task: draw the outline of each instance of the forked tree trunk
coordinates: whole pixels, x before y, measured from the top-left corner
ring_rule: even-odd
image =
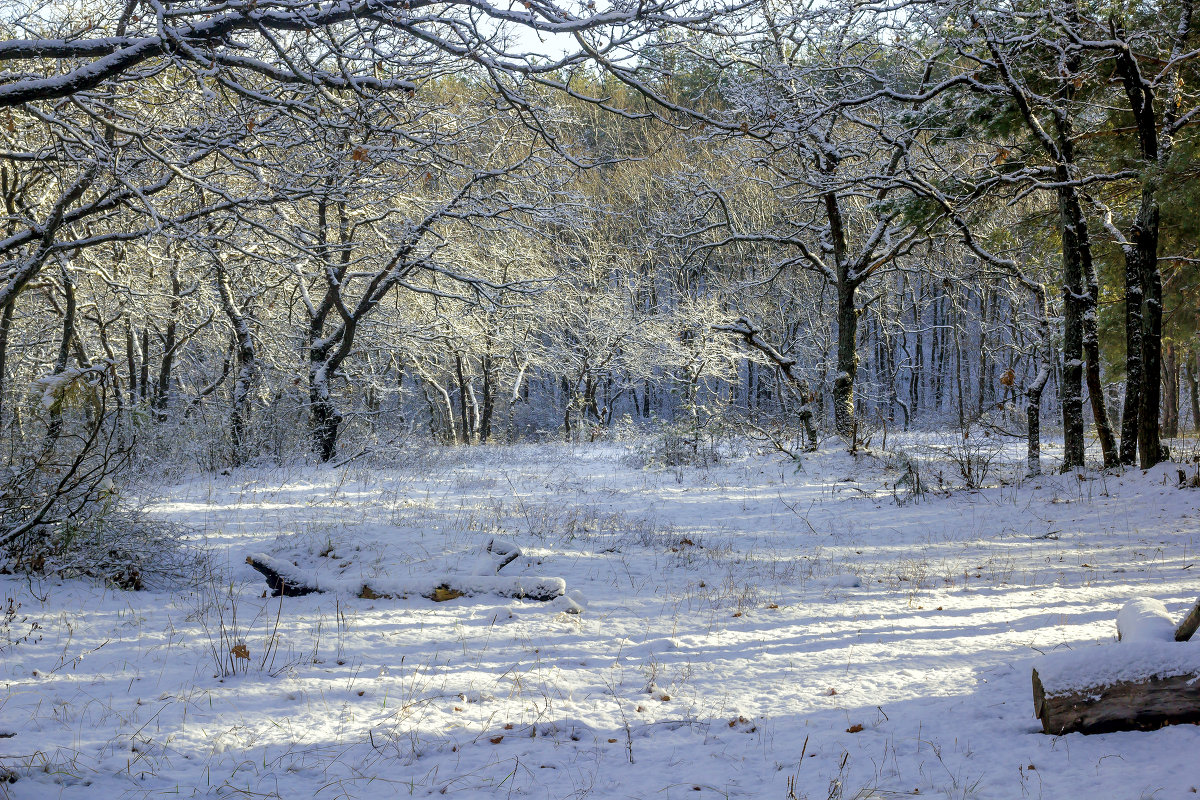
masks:
[[[166,327],[163,343],[164,349],[151,405],[155,412],[156,421],[165,421],[170,389],[175,353],[179,345],[177,338],[177,322],[182,303],[178,257],[172,260],[170,275],[172,294],[170,305],[170,314]]]
[[[1127,326],[1128,358],[1135,354],[1132,340],[1140,330],[1141,379],[1138,386],[1129,385],[1137,394],[1137,448],[1140,465],[1144,470],[1161,460],[1160,424],[1162,328],[1162,280],[1158,262],[1158,248],[1160,237],[1160,215],[1157,195],[1173,148],[1173,133],[1182,107],[1184,81],[1178,77],[1178,71],[1192,45],[1194,0],[1179,0],[1179,21],[1171,38],[1166,70],[1147,80],[1123,29],[1111,22],[1115,74],[1122,83],[1137,133],[1141,160],[1141,193],[1138,212],[1126,246]],[[1161,118],[1155,108],[1155,92],[1163,90]],[[1132,436],[1132,424],[1123,423],[1123,434]],[[1134,279],[1140,284],[1140,292],[1131,290]],[[1129,446],[1122,440],[1123,455],[1128,455]],[[1127,397],[1126,405],[1132,404],[1134,397]]]
[[[242,466],[248,457],[248,432],[250,412],[250,398],[259,368],[256,349],[249,314],[235,299],[226,266],[219,254],[213,253],[212,258],[220,304],[233,331],[235,360],[237,371],[232,393],[230,415],[231,460],[234,466]]]

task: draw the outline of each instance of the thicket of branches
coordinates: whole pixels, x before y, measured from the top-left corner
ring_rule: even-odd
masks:
[[[1200,80],[1193,2],[802,2],[594,4],[273,0],[215,2],[23,0],[0,12],[0,423],[6,473],[0,484],[0,542],[16,553],[54,552],[63,532],[100,505],[128,465],[164,462],[207,469],[305,457],[332,462],[378,443],[418,435],[453,444],[540,435],[596,438],[616,424],[672,424],[695,444],[711,427],[733,425],[775,441],[795,430],[807,447],[825,430],[856,446],[875,428],[991,424],[1029,437],[1031,471],[1038,471],[1041,417],[1053,413],[1065,438],[1065,467],[1083,466],[1085,427],[1095,429],[1106,466],[1162,459],[1162,440],[1200,422],[1195,316],[1194,126]]]

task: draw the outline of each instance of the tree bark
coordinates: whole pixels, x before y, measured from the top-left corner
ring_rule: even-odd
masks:
[[[1197,375],[1196,368],[1196,354],[1186,349],[1184,361],[1184,373],[1188,388],[1188,395],[1191,414],[1191,427],[1193,431],[1200,430],[1200,379]]]
[[[838,287],[838,306],[837,321],[838,329],[836,375],[833,384],[833,397],[835,417],[835,429],[842,437],[854,437],[856,432],[855,403],[855,383],[858,370],[858,358],[856,349],[858,313],[855,301],[855,287],[846,281]]]
[[[1122,681],[1060,695],[1047,696],[1036,669],[1032,672],[1035,714],[1042,723],[1044,733],[1058,736],[1074,732],[1093,734],[1129,730],[1155,730],[1169,724],[1200,722],[1200,684],[1192,673],[1152,678],[1138,681]]]
[[[1040,409],[1043,393],[1051,373],[1050,365],[1047,361],[1051,351],[1049,324],[1045,288],[1040,284],[1034,285],[1035,301],[1038,314],[1038,326],[1039,340],[1035,351],[1041,355],[1041,363],[1034,379],[1026,389],[1027,405],[1027,468],[1029,477],[1041,474],[1040,447]]]
[[[1183,81],[1177,76],[1192,33],[1194,0],[1179,0],[1180,19],[1172,38],[1167,70],[1151,82],[1145,78],[1124,30],[1112,24],[1112,33],[1115,71],[1123,86],[1137,132],[1141,164],[1141,192],[1138,211],[1126,247],[1127,358],[1134,356],[1134,328],[1140,328],[1141,378],[1137,396],[1137,447],[1140,466],[1146,470],[1163,457],[1160,435],[1162,324],[1162,280],[1157,258],[1160,235],[1160,214],[1157,196],[1162,184],[1162,176],[1173,148],[1173,134],[1181,105]],[[1165,87],[1161,117],[1155,111],[1155,86]],[[1136,276],[1141,292],[1131,291],[1131,280]],[[1132,435],[1132,427],[1123,423],[1123,432]],[[1126,397],[1127,409],[1134,399]],[[1122,451],[1129,450],[1123,440]]]
[[[1110,417],[1106,408],[1106,395],[1102,381],[1098,329],[1099,286],[1090,247],[1088,243],[1081,252],[1087,290],[1086,307],[1083,314],[1084,335],[1083,345],[1086,362],[1086,380],[1093,417],[1102,453],[1104,468],[1116,467],[1119,462],[1119,452]]]
[[[468,416],[467,395],[467,387],[463,369],[462,357],[460,353],[455,353],[455,368],[458,386],[458,402],[463,444],[470,444],[472,427]]]
[[[1173,344],[1168,344],[1164,347],[1163,392],[1162,404],[1163,408],[1162,433],[1167,438],[1173,438],[1178,435],[1179,425],[1179,390],[1180,386],[1179,365],[1177,355],[1177,347]]]
[[[1131,466],[1137,462],[1139,427],[1139,420],[1144,382],[1143,369],[1142,326],[1143,306],[1141,255],[1136,245],[1125,248],[1125,308],[1126,370],[1125,393],[1121,427],[1120,462]],[[1135,242],[1139,241],[1135,227]]]
[[[170,305],[170,312],[163,340],[163,354],[153,396],[152,407],[155,411],[155,417],[160,422],[166,419],[166,411],[169,401],[170,387],[175,355],[178,346],[177,335],[178,316],[182,305],[178,257],[172,260],[170,275],[172,294]]]
[[[3,429],[4,392],[6,381],[7,353],[16,300],[15,296],[0,308],[0,429]]]
[[[1190,641],[1191,638],[1200,627],[1200,600],[1197,600],[1188,613],[1180,623],[1175,632],[1174,637],[1175,641],[1180,642]]]
[[[1063,286],[1063,353],[1061,393],[1064,430],[1064,470],[1083,466],[1085,455],[1084,426],[1082,400],[1084,317],[1087,305],[1082,261],[1080,257],[1080,237],[1076,224],[1083,216],[1077,197],[1069,188],[1062,188],[1057,192],[1062,235]],[[1060,165],[1060,180],[1069,180],[1065,165]]]
[[[336,454],[337,440],[343,418],[337,409],[333,401],[325,359],[319,355],[310,361],[310,422],[315,452],[322,462],[330,462]]]
[[[254,383],[259,370],[256,346],[254,340],[249,315],[235,298],[226,267],[220,255],[214,252],[212,258],[220,303],[233,331],[235,358],[238,373],[234,384],[230,415],[231,459],[234,466],[242,466],[248,457],[248,428],[250,413],[250,399]]]

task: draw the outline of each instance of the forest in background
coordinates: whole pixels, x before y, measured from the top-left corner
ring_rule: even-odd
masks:
[[[546,3],[229,1],[21,2],[0,11],[0,476],[0,540],[20,567],[36,569],[119,496],[125,475],[146,470],[212,469],[307,459],[334,462],[415,437],[452,445],[560,437],[593,440],[633,426],[671,433],[670,458],[693,458],[732,432],[794,454],[833,434],[854,450],[895,429],[954,428],[962,438],[1003,433],[1028,439],[1030,472],[1038,472],[1043,425],[1064,439],[1064,469],[1084,466],[1085,432],[1098,438],[1103,466],[1152,465],[1168,455],[1162,442],[1200,424],[1196,337],[1195,127],[1200,53],[1192,2],[839,2],[651,3],[569,7]]]

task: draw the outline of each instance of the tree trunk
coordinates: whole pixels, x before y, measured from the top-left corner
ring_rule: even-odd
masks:
[[[855,302],[855,288],[843,282],[838,291],[838,310],[837,373],[833,386],[833,394],[835,418],[835,428],[838,434],[844,437],[855,437],[855,384],[858,368],[858,359],[856,349],[858,314]]]
[[[1127,321],[1129,328],[1140,327],[1142,372],[1137,403],[1137,441],[1140,466],[1145,470],[1162,459],[1159,416],[1161,395],[1162,280],[1157,258],[1160,233],[1160,216],[1157,196],[1173,147],[1172,130],[1181,111],[1183,81],[1176,73],[1190,47],[1194,0],[1179,0],[1180,18],[1171,41],[1167,70],[1150,80],[1143,76],[1132,46],[1125,41],[1125,31],[1113,25],[1112,34],[1119,44],[1113,51],[1115,71],[1122,83],[1137,132],[1141,162],[1141,193],[1138,211],[1126,245]],[[1164,89],[1161,118],[1157,116],[1154,105],[1157,87]],[[1128,293],[1133,275],[1140,284],[1141,293]],[[1133,330],[1127,330],[1127,343],[1134,336]],[[1134,400],[1127,397],[1126,406]],[[1128,356],[1133,354],[1132,342]]]
[[[4,391],[6,380],[7,353],[15,306],[16,295],[0,309],[0,429],[3,429]]]
[[[1135,245],[1125,249],[1125,294],[1126,370],[1125,393],[1121,426],[1120,462],[1131,466],[1137,461],[1139,426],[1139,420],[1144,382],[1142,336],[1143,297],[1142,282],[1141,255]]]
[[[495,398],[495,377],[494,373],[495,367],[493,359],[490,353],[485,353],[481,360],[482,380],[482,404],[479,427],[480,441],[486,443],[491,438],[492,420],[494,412]]]
[[[246,462],[248,438],[247,434],[250,412],[250,399],[258,369],[257,353],[249,316],[235,298],[225,263],[218,254],[213,253],[212,257],[217,291],[221,306],[233,331],[235,359],[238,370],[234,385],[230,414],[231,461],[234,466],[240,466]]]
[[[1038,328],[1039,340],[1035,352],[1041,355],[1041,363],[1034,379],[1026,389],[1027,405],[1027,469],[1029,477],[1041,474],[1040,449],[1040,409],[1043,393],[1051,373],[1050,365],[1048,361],[1051,351],[1048,313],[1044,287],[1039,284],[1034,286],[1036,307],[1038,312]]]
[[[458,406],[463,444],[470,444],[472,427],[468,416],[467,387],[464,374],[461,354],[455,352],[455,369],[458,386],[459,401]]]
[[[1083,215],[1075,193],[1068,187],[1058,190],[1058,200],[1062,237],[1063,283],[1063,352],[1061,392],[1064,429],[1064,471],[1083,466],[1085,455],[1084,424],[1081,387],[1083,376],[1084,315],[1088,307],[1080,245],[1081,241],[1077,225]],[[1064,165],[1060,179],[1068,179]]]
[[[172,261],[170,278],[172,291],[172,297],[170,305],[170,315],[167,324],[163,342],[164,349],[153,397],[152,407],[155,411],[155,419],[161,422],[167,418],[165,413],[169,400],[169,393],[175,354],[178,345],[177,338],[177,321],[181,306],[181,291],[178,258]]]
[[[1162,376],[1161,363],[1162,343],[1162,292],[1161,273],[1157,266],[1156,254],[1143,276],[1143,282],[1146,292],[1146,304],[1143,322],[1143,334],[1142,338],[1144,378],[1139,415],[1139,429],[1138,442],[1140,467],[1146,470],[1158,463],[1163,457],[1160,433],[1161,384]],[[1154,239],[1157,240],[1158,215],[1156,207],[1154,213]]]
[[[1086,378],[1093,417],[1102,453],[1103,464],[1105,468],[1115,467],[1119,462],[1118,448],[1106,407],[1106,396],[1102,382],[1097,320],[1099,297],[1098,282],[1089,243],[1083,242],[1081,253],[1085,279],[1087,283],[1086,305],[1083,311],[1083,323],[1084,327],[1083,346],[1086,359]],[[1085,226],[1083,236],[1087,238]]]
[[[323,359],[314,362],[310,370],[310,423],[315,451],[322,462],[330,462],[336,454],[336,446],[342,418],[333,402],[329,384],[329,380]]]
[[[1036,668],[1033,672],[1033,689],[1035,714],[1042,723],[1044,733],[1057,736],[1075,732],[1091,734],[1130,730],[1156,730],[1165,725],[1200,722],[1200,684],[1192,673],[1113,682],[1102,686],[1090,686],[1079,691],[1047,696]]]
[[[1174,344],[1169,344],[1164,347],[1163,392],[1163,410],[1162,433],[1168,439],[1177,437],[1179,428],[1179,390],[1180,386],[1179,365],[1177,355],[1177,349]]]
[[[922,391],[925,376],[924,357],[924,334],[921,328],[921,317],[918,303],[915,299],[913,304],[914,332],[914,353],[913,366],[910,372],[910,406],[914,414],[919,413],[921,409],[921,402],[924,395]]]
[[[52,371],[54,375],[60,375],[65,372],[70,355],[72,344],[76,337],[76,319],[77,301],[74,283],[67,269],[64,265],[60,271],[65,302],[63,310],[62,331],[58,352]],[[43,453],[49,453],[62,433],[62,403],[54,402],[49,409],[50,416],[43,445]]]
[[[140,346],[141,354],[141,359],[139,369],[139,400],[144,401],[148,400],[150,395],[149,378],[150,362],[149,345],[149,331],[147,327],[143,327],[141,334],[141,342]]]
[[[1029,477],[1041,474],[1040,450],[1040,407],[1043,392],[1051,371],[1043,365],[1034,381],[1027,390],[1027,468]]]
[[[1185,367],[1184,372],[1188,387],[1188,393],[1191,416],[1191,427],[1193,431],[1200,430],[1200,379],[1197,375],[1196,366],[1196,354],[1188,350],[1184,361]]]
[[[136,405],[138,398],[138,373],[137,369],[138,357],[136,340],[131,320],[126,316],[126,356],[128,375],[128,383],[129,401],[131,406]]]

